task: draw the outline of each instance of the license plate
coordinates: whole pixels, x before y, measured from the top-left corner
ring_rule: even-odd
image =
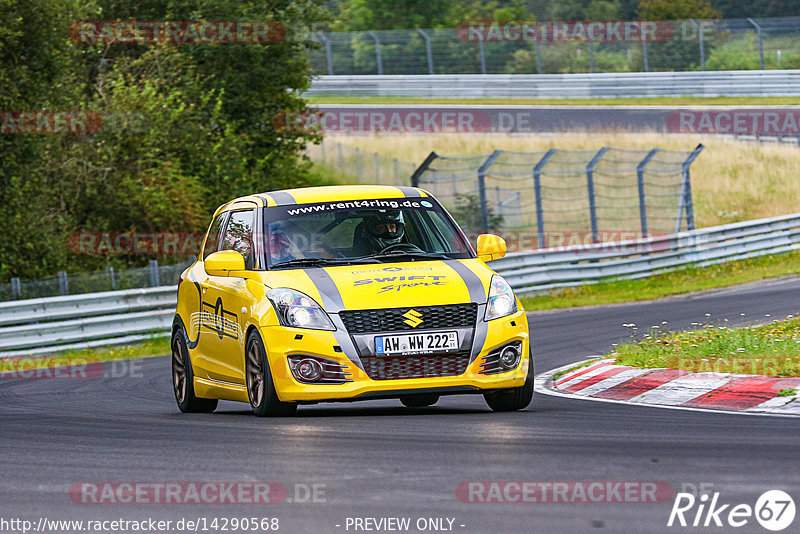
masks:
[[[413,334],[406,334],[375,337],[375,352],[380,355],[423,354],[427,354],[451,351],[459,349],[457,331],[446,331],[442,332]]]

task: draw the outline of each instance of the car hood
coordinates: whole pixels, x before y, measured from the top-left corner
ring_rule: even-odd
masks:
[[[482,261],[475,259],[462,260],[420,261],[386,264],[371,264],[272,271],[266,274],[264,282],[270,287],[289,287],[303,292],[315,299],[330,313],[336,313],[343,309],[365,309],[439,305],[472,302],[482,304],[486,302],[487,294],[493,272]]]

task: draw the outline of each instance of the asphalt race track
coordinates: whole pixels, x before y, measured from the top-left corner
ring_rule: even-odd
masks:
[[[666,527],[674,498],[658,503],[472,503],[459,501],[455,489],[464,481],[648,481],[669,483],[676,492],[703,484],[725,504],[754,504],[763,491],[779,488],[800,499],[800,421],[790,418],[692,412],[602,403],[537,395],[528,411],[493,415],[479,396],[448,397],[432,408],[411,410],[394,401],[301,407],[297,417],[286,419],[256,419],[243,404],[225,403],[212,415],[181,415],[172,396],[168,358],[147,359],[117,377],[90,379],[0,379],[0,517],[39,520],[147,519],[168,520],[207,518],[279,518],[280,532],[301,533],[355,532],[353,518],[411,517],[411,533],[418,518],[450,518],[453,532],[474,533],[638,532],[727,531],[731,528]],[[641,330],[666,320],[670,329],[685,329],[694,321],[740,324],[800,313],[800,279],[789,279],[657,302],[530,314],[538,373],[610,350],[613,343],[629,335],[623,323],[635,322]],[[81,504],[72,501],[68,489],[77,482],[180,482],[184,481],[279,482],[288,489],[287,500],[279,504]],[[767,532],[753,518],[736,532]],[[308,502],[306,489],[317,484],[317,502]],[[798,518],[786,532],[797,531]]]

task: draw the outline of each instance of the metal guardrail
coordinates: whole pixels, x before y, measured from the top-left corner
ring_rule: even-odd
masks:
[[[503,275],[519,294],[594,283],[607,279],[623,279],[644,277],[692,264],[701,266],[800,249],[800,214],[789,215],[706,228],[658,237],[613,243],[599,243],[571,248],[550,249],[510,254],[503,259],[491,262],[491,267]]]
[[[0,357],[24,356],[30,354],[43,354],[60,351],[134,342],[165,335],[169,332],[176,305],[177,295],[175,285],[158,287],[6,302],[0,303]]]
[[[508,75],[501,74],[427,75],[404,75],[322,76],[313,80],[307,96],[396,96],[450,98],[589,98],[656,97],[779,96],[800,96],[800,70],[768,70],[764,71],[723,71],[624,73]]]
[[[614,243],[599,243],[568,249],[546,249],[524,253],[513,253],[502,259],[490,263],[491,267],[503,275],[518,293],[525,293],[599,282],[604,279],[642,277],[692,264],[705,265],[800,249],[800,213],[791,215],[730,224],[639,240]],[[0,303],[0,357],[37,355],[66,350],[134,342],[154,336],[168,336],[176,302],[176,293],[174,285],[155,288],[118,291]]]

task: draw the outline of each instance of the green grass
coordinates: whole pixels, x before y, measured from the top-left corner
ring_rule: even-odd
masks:
[[[775,320],[770,324],[749,328],[731,329],[720,325],[694,323],[694,330],[676,333],[663,332],[659,326],[640,325],[648,332],[640,337],[617,346],[617,350],[609,355],[615,357],[618,364],[635,367],[650,368],[668,368],[702,372],[753,374],[780,377],[800,377],[800,319],[789,317],[782,321]]]
[[[520,298],[527,311],[653,300],[659,298],[724,287],[800,273],[800,250],[776,255],[771,255],[719,264],[706,267],[690,267],[656,275],[644,279],[602,281],[596,284],[553,290],[543,294]]]
[[[797,394],[797,390],[792,388],[790,389],[781,389],[777,395],[779,397],[791,397],[796,395]]]
[[[171,353],[170,337],[159,337],[141,343],[124,346],[102,347],[95,349],[72,350],[54,354],[41,356],[25,356],[9,358],[0,358],[0,373],[9,372],[18,372],[37,369],[45,369],[75,365],[83,365],[104,362],[164,356]]]
[[[662,97],[640,98],[599,98],[577,99],[546,99],[466,98],[437,98],[386,96],[375,96],[371,97],[357,96],[313,96],[307,98],[312,105],[337,104],[452,104],[487,105],[536,105],[609,106],[635,105],[640,106],[672,106],[705,105],[727,106],[736,105],[800,105],[800,97]]]

